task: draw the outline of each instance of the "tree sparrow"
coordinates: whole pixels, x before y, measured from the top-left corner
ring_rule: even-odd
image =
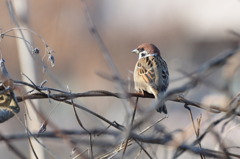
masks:
[[[138,54],[140,56],[139,57],[134,70],[134,76],[135,90],[138,92],[143,94],[144,92],[145,91],[151,94],[153,94],[157,102],[159,102],[159,97],[163,95],[166,91],[169,83],[169,76],[167,64],[161,56],[160,51],[155,45],[147,43],[143,43],[131,52]],[[167,109],[164,102],[160,105],[158,105],[156,110],[161,113],[162,112],[166,114],[167,114]]]

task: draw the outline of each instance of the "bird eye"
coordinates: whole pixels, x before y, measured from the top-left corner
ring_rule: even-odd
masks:
[[[144,51],[144,48],[139,48],[138,51],[140,52]]]

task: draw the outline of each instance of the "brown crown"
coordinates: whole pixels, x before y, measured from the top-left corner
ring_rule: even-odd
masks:
[[[146,50],[149,54],[151,54],[158,53],[160,56],[160,51],[154,44],[148,43],[144,43],[140,45],[136,48],[140,51]]]

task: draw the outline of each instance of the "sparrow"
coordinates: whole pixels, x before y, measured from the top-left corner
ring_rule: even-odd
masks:
[[[167,63],[165,61],[161,56],[160,51],[154,44],[147,43],[143,43],[131,52],[139,55],[139,56],[138,60],[135,66],[134,73],[134,78],[135,90],[140,93],[144,94],[144,92],[146,92],[154,95],[155,98],[158,103],[163,103],[160,105],[158,105],[156,110],[161,113],[162,112],[166,114],[167,114],[167,110],[166,106],[164,102],[159,102],[159,97],[161,97],[166,91],[168,87],[169,83],[169,75]]]

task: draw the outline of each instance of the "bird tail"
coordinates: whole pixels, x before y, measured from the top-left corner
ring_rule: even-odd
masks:
[[[163,100],[164,93],[161,93],[156,96],[155,97],[156,101],[157,99],[156,111],[160,113],[164,112],[162,113],[166,114],[168,113],[167,110],[165,103]]]

